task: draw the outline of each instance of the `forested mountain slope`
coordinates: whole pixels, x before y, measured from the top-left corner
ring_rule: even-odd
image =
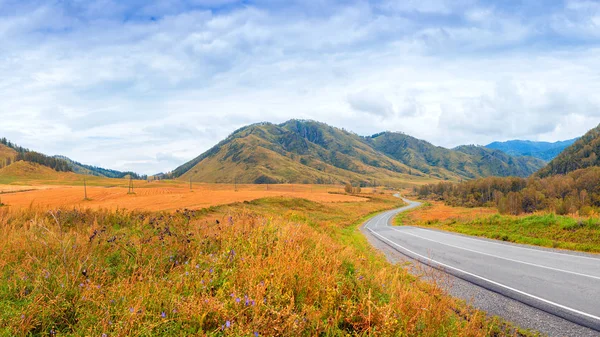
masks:
[[[291,182],[321,183],[354,181],[359,184],[368,185],[374,180],[382,182],[429,178],[455,181],[493,175],[510,175],[527,176],[541,167],[544,161],[532,158],[517,159],[501,152],[487,149],[453,150],[435,146],[427,142],[399,133],[384,132],[369,137],[365,137],[315,121],[291,120],[281,124],[262,123],[250,125],[239,129],[211,149],[171,172],[170,177],[208,182],[283,183]]]
[[[545,177],[558,174],[565,174],[580,169],[595,166],[600,166],[600,125],[589,131],[572,145],[563,151],[545,167],[538,171],[538,175],[541,177]]]

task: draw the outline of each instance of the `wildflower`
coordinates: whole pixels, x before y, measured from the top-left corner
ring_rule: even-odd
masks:
[[[104,333],[100,336],[103,337],[107,337],[107,335],[108,334]]]
[[[258,332],[254,332],[254,336],[257,337],[259,336],[259,333]]]
[[[235,297],[235,295],[236,294],[232,293],[231,292],[230,297],[234,298],[232,297]]]
[[[25,315],[23,313],[21,316],[21,319],[25,319]]]
[[[84,287],[84,285],[85,284],[81,283],[80,282],[79,287]]]
[[[130,307],[132,308],[129,308],[129,310],[132,314],[134,312],[134,308]]]
[[[231,325],[230,321],[226,321],[225,325],[228,329]]]
[[[198,264],[194,267],[197,269],[199,269],[200,266]]]
[[[162,318],[166,318],[166,314],[163,310],[163,312],[161,312],[161,316]]]

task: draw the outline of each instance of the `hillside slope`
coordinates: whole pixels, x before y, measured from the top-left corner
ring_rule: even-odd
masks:
[[[580,169],[595,166],[600,166],[600,125],[589,131],[572,145],[564,150],[545,167],[538,171],[538,176],[543,177],[559,174],[565,174]]]
[[[578,138],[568,140],[549,143],[551,142],[542,142],[523,140],[514,140],[502,142],[494,142],[487,145],[484,147],[491,149],[499,150],[513,156],[529,156],[548,161],[552,160],[566,148],[573,144]]]
[[[261,123],[243,127],[200,156],[174,170],[169,177],[207,182],[282,183],[337,183],[350,181],[364,185],[370,185],[374,179],[382,184],[408,180],[429,179],[462,180],[497,174],[527,176],[541,167],[544,162],[531,158],[518,160],[499,151],[483,150],[469,153],[442,148],[403,134],[386,132],[369,137],[362,137],[350,132],[313,121],[291,120],[282,124]]]
[[[2,168],[11,164],[14,160],[17,155],[17,152],[13,149],[0,143],[0,168]]]
[[[221,182],[272,183],[336,183],[350,181],[358,183],[369,184],[375,179],[381,182],[393,180],[402,177],[411,180],[410,173],[415,177],[426,177],[423,172],[411,172],[410,168],[376,151],[362,141],[360,136],[319,123],[310,121],[290,121],[280,125],[266,123],[254,124],[240,129],[208,151],[173,171],[173,177],[209,182]]]
[[[73,160],[65,156],[57,155],[53,157],[59,159],[66,161],[71,169],[77,174],[90,175],[101,177],[114,178],[127,178],[130,176],[134,179],[144,179],[147,177],[144,175],[139,175],[133,172],[125,172],[89,165],[83,164]]]
[[[432,173],[437,176],[446,176],[453,174],[465,179],[469,179],[490,176],[527,176],[544,166],[544,162],[538,159],[527,157],[513,157],[499,151],[473,146],[462,146],[452,150],[436,146],[422,140],[400,133],[385,132],[367,138],[368,142],[376,149],[407,165],[428,173]]]

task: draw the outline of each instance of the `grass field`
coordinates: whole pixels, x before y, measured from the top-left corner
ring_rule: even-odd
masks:
[[[342,189],[338,186],[284,185],[245,185],[205,184],[195,184],[190,192],[189,184],[180,184],[167,183],[161,186],[161,182],[136,181],[134,190],[135,194],[128,194],[128,189],[124,187],[107,187],[87,186],[87,193],[88,200],[84,200],[84,186],[28,186],[0,185],[0,191],[6,191],[0,195],[4,204],[9,205],[13,210],[31,207],[41,209],[55,208],[60,207],[65,208],[70,207],[99,209],[101,208],[157,211],[162,210],[173,211],[184,208],[193,209],[199,209],[219,205],[253,200],[266,197],[287,197],[302,198],[319,202],[358,202],[368,200],[361,197],[336,193]]]
[[[464,234],[484,237],[506,241],[540,246],[573,250],[600,253],[600,218],[578,218],[567,216],[558,216],[554,214],[540,214],[521,216],[498,215],[496,209],[488,208],[475,208],[451,207],[437,202],[435,203],[427,203],[424,207],[408,212],[400,214],[396,219],[396,225],[408,225],[435,228]]]
[[[132,336],[178,335],[285,336],[310,335],[336,336],[349,335],[492,336],[517,335],[516,330],[469,307],[446,295],[434,284],[422,282],[408,274],[402,267],[390,265],[381,254],[375,252],[356,228],[370,213],[399,206],[399,200],[388,195],[364,196],[364,201],[325,203],[296,198],[274,197],[194,211],[180,211],[172,213],[66,209],[38,211],[29,209],[9,212],[0,208],[0,232],[4,243],[0,248],[0,335],[9,336],[41,335]]]

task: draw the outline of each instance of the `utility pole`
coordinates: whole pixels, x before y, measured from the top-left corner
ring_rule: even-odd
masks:
[[[130,175],[129,185],[128,190],[128,194],[135,194],[134,189],[132,176]]]
[[[192,180],[191,175],[189,181],[189,185],[190,193],[192,190],[192,186],[193,188],[192,184]]]
[[[237,191],[237,177],[234,177],[234,191],[238,192]]]
[[[87,200],[85,201],[89,200],[87,196],[87,189],[86,182],[86,178],[84,178],[84,200]]]

